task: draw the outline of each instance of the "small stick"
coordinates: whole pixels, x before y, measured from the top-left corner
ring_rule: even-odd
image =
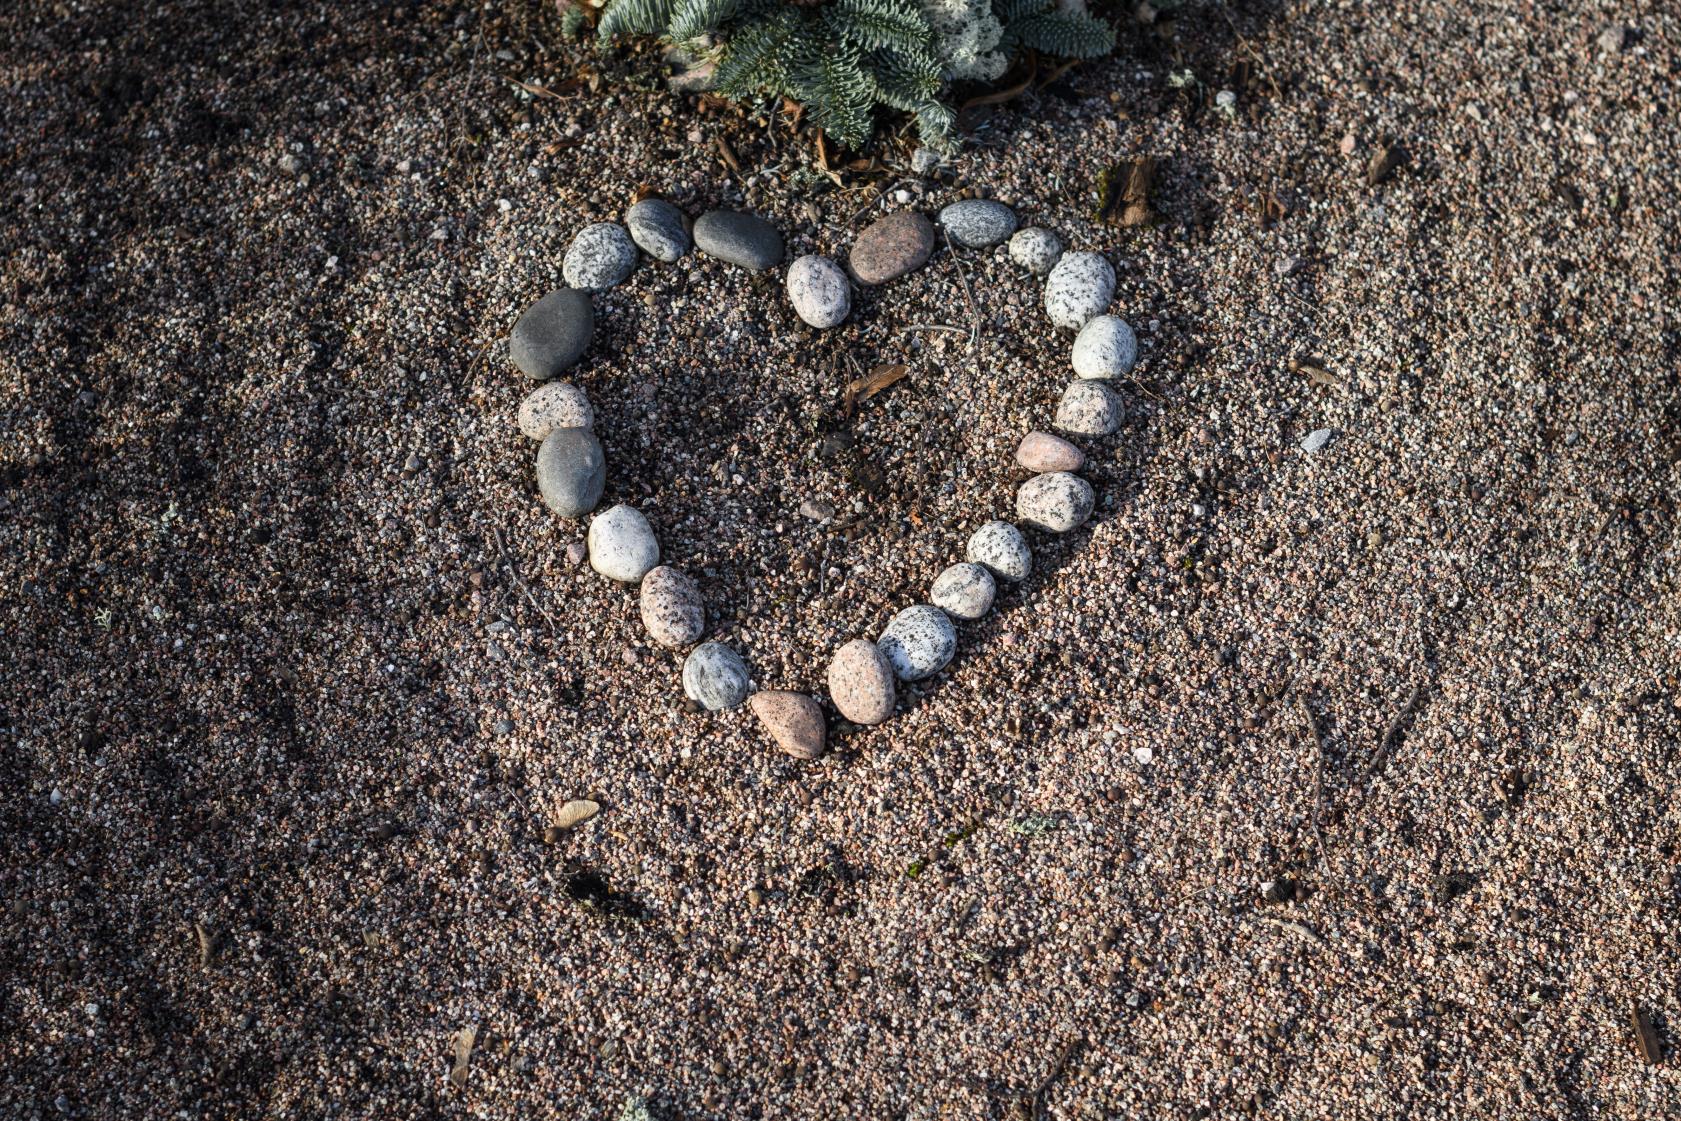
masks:
[[[972,318],[970,333],[969,350],[973,351],[978,338],[979,324],[979,317],[967,276],[951,242],[948,232],[942,231],[950,259],[959,275]]]
[[[968,334],[969,332],[963,328],[941,324],[912,324],[900,329],[902,333],[908,334],[918,332],[945,332],[959,334]]]
[[[547,623],[551,636],[557,630],[554,621],[548,612],[536,599],[509,555],[499,529],[492,527],[492,533],[504,565],[513,577],[517,586],[531,605]]]
[[[1420,693],[1420,687],[1414,684],[1401,707],[1389,724],[1380,739],[1368,770],[1369,775],[1375,773],[1383,762],[1393,741],[1399,733],[1404,721],[1411,711]]]
[[[1306,925],[1295,921],[1281,919],[1269,916],[1260,916],[1261,921],[1288,931],[1295,934],[1316,945],[1322,946],[1326,944],[1323,938]]]

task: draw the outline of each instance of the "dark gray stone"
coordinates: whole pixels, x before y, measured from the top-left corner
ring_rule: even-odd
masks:
[[[588,294],[571,288],[563,288],[548,293],[525,311],[514,326],[509,338],[509,355],[514,364],[531,379],[545,381],[555,378],[576,363],[589,345],[593,332],[593,310]]]
[[[694,223],[693,234],[695,245],[710,256],[756,271],[769,269],[781,262],[784,254],[783,236],[769,222],[753,214],[737,211],[715,210],[701,215]]]
[[[561,428],[550,432],[540,446],[536,466],[539,488],[545,504],[554,512],[565,518],[577,518],[592,511],[600,500],[604,489],[606,472],[604,451],[591,430],[583,428]]]

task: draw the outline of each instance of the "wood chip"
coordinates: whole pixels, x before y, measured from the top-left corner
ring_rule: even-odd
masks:
[[[1154,220],[1155,214],[1150,206],[1148,197],[1158,165],[1153,157],[1142,157],[1111,165],[1098,178],[1099,205],[1096,219],[1099,223],[1124,227],[1134,227],[1144,225]]]
[[[846,387],[843,408],[846,413],[850,414],[854,406],[867,400],[906,377],[909,369],[905,364],[885,364],[876,367],[863,377],[850,381]]]
[[[215,946],[214,938],[202,922],[194,922],[195,930],[197,937],[199,952],[199,964],[201,968],[209,968],[214,954]]]
[[[584,799],[575,799],[567,802],[559,809],[554,822],[554,827],[563,830],[570,829],[589,820],[598,814],[601,808],[596,801]]]
[[[1631,1002],[1630,1017],[1635,1036],[1637,1048],[1643,1060],[1652,1065],[1661,1065],[1664,1056],[1661,1041],[1649,1016],[1637,1002]]]
[[[477,1026],[470,1026],[460,1030],[456,1035],[454,1041],[454,1065],[449,1077],[451,1084],[458,1089],[464,1087],[467,1079],[469,1062],[477,1036]]]
[[[1405,165],[1408,159],[1405,149],[1398,144],[1382,144],[1376,149],[1367,169],[1367,185],[1375,186],[1385,181],[1398,168]]]
[[[742,166],[732,147],[723,136],[720,134],[715,136],[715,144],[723,161],[736,176],[741,176],[743,172]]]

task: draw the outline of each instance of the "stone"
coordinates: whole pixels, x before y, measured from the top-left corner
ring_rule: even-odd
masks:
[[[564,257],[563,272],[567,284],[575,289],[594,291],[609,289],[623,282],[630,274],[636,263],[636,246],[625,228],[615,223],[602,222],[585,226],[574,238]]]
[[[606,470],[604,451],[591,430],[586,428],[558,428],[551,431],[541,443],[537,459],[536,470],[539,489],[545,504],[562,518],[577,518],[592,511],[600,500],[604,489]]]
[[[1055,472],[1036,476],[1021,485],[1018,491],[1016,504],[1018,519],[1030,527],[1054,533],[1065,533],[1077,528],[1089,518],[1095,504],[1095,494],[1090,484],[1079,476],[1064,472]]]
[[[925,147],[917,147],[912,154],[912,172],[919,177],[930,177],[938,171],[943,161],[938,153]]]
[[[899,679],[908,682],[921,681],[936,674],[950,662],[956,651],[957,638],[955,629],[949,617],[936,606],[919,604],[900,611],[889,623],[876,644]]]
[[[1060,238],[1053,232],[1042,227],[1029,227],[1017,231],[1010,239],[1008,250],[1011,259],[1017,264],[1038,276],[1046,276],[1054,267],[1062,255],[1064,247]]]
[[[1077,330],[1093,317],[1105,311],[1113,297],[1116,279],[1112,265],[1101,254],[1086,252],[1072,252],[1064,254],[1050,272],[1045,285],[1045,309],[1056,327]]]
[[[636,203],[626,213],[625,222],[634,243],[652,258],[665,263],[675,262],[688,253],[692,245],[687,218],[679,208],[665,199],[649,198]]]
[[[1120,318],[1109,315],[1098,315],[1089,320],[1077,335],[1072,352],[1072,364],[1077,376],[1088,379],[1110,379],[1130,373],[1136,364],[1138,350],[1136,337],[1130,326]]]
[[[707,642],[695,648],[686,659],[682,671],[682,682],[686,696],[709,711],[722,711],[735,708],[746,700],[751,691],[750,675],[744,662],[735,651],[717,642]]]
[[[1333,431],[1327,427],[1310,432],[1300,443],[1301,450],[1309,454],[1316,453],[1324,449],[1332,439]]]
[[[696,219],[693,228],[694,243],[702,251],[721,260],[757,271],[769,269],[780,263],[785,252],[781,234],[770,223],[755,215],[741,211],[713,210],[705,213]]]
[[[841,646],[832,659],[827,676],[830,699],[842,717],[855,724],[872,725],[882,723],[892,715],[896,698],[896,682],[892,668],[875,643],[865,639],[855,639]]]
[[[802,501],[798,511],[802,517],[815,522],[824,522],[833,518],[835,514],[835,509],[832,503],[822,499],[808,497]]]
[[[633,507],[619,504],[595,517],[590,526],[587,537],[591,567],[604,576],[622,583],[635,584],[659,563],[659,547],[657,539],[645,516]]]
[[[766,691],[754,694],[749,701],[750,709],[785,753],[797,759],[813,760],[822,756],[825,746],[826,728],[821,708],[812,698],[800,693],[785,691]]]
[[[1113,434],[1120,426],[1122,415],[1120,399],[1102,380],[1075,380],[1066,388],[1059,404],[1055,419],[1055,427],[1064,432],[1087,437],[1101,437]]]
[[[601,808],[596,801],[584,799],[576,799],[567,802],[558,810],[552,827],[562,830],[568,830],[591,819],[599,813]]]
[[[1608,54],[1618,53],[1624,49],[1628,42],[1629,37],[1629,29],[1624,24],[1616,24],[1605,28],[1598,37],[1597,42],[1601,51]]]
[[[919,269],[927,263],[935,247],[935,231],[933,225],[925,215],[910,211],[899,211],[885,216],[870,225],[857,236],[849,253],[848,262],[853,274],[860,283],[872,285],[885,283]]]
[[[643,575],[640,586],[640,613],[645,629],[658,644],[672,649],[686,649],[700,640],[705,628],[704,601],[696,585],[687,575],[669,566],[658,566]]]
[[[973,621],[982,618],[990,608],[994,599],[996,588],[992,573],[980,564],[967,562],[951,565],[932,583],[930,599],[933,604],[954,619]]]
[[[528,308],[516,322],[510,334],[508,346],[511,360],[528,377],[541,381],[553,379],[575,364],[587,348],[593,335],[593,310],[588,294],[572,288],[562,288],[549,293]]]
[[[981,565],[1000,578],[1011,581],[1025,580],[1032,571],[1032,552],[1025,538],[1017,527],[1007,521],[995,520],[982,524],[968,540],[965,554],[967,561]]]
[[[554,430],[564,428],[591,428],[593,424],[593,410],[586,394],[580,387],[568,382],[553,381],[542,385],[526,396],[518,410],[518,425],[523,435],[535,441],[542,441]]]
[[[805,323],[820,330],[833,327],[845,320],[851,309],[850,285],[844,271],[829,258],[813,254],[800,257],[789,268],[786,279],[788,295],[796,312]]]
[[[985,199],[967,199],[949,204],[940,211],[939,218],[940,224],[954,243],[970,248],[982,248],[997,245],[1010,237],[1017,227],[1017,218],[1013,210],[1001,203]]]
[[[1018,446],[1016,460],[1021,466],[1037,473],[1060,471],[1074,472],[1080,470],[1085,464],[1086,456],[1079,448],[1063,438],[1041,431],[1034,431],[1025,435]]]

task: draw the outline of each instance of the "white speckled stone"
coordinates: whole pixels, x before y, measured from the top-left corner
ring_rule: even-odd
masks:
[[[876,644],[899,679],[908,682],[920,681],[936,674],[950,662],[956,651],[957,635],[951,620],[938,608],[924,603],[900,611],[890,622]]]
[[[949,567],[936,578],[931,587],[930,601],[952,618],[970,621],[982,618],[990,608],[994,599],[996,588],[992,575],[985,567],[974,563],[959,563]]]
[[[518,425],[523,435],[532,440],[541,441],[552,431],[563,428],[591,428],[593,424],[593,410],[586,394],[580,387],[568,382],[553,381],[543,384],[523,400],[518,411]]]
[[[720,643],[709,642],[696,647],[686,658],[682,672],[682,683],[686,695],[709,711],[721,711],[735,708],[745,701],[753,690],[747,666],[736,652]]]
[[[851,307],[850,287],[845,273],[834,261],[819,255],[806,255],[797,259],[788,270],[786,285],[790,300],[796,312],[804,322],[817,329],[832,328],[846,319]]]
[[[591,567],[602,575],[622,583],[635,584],[659,563],[659,547],[657,539],[644,514],[632,507],[620,504],[593,518],[587,536]]]
[[[1118,317],[1107,315],[1098,315],[1087,322],[1076,338],[1072,352],[1072,364],[1079,378],[1104,379],[1119,377],[1131,372],[1136,363],[1138,347],[1136,337],[1130,326]]]
[[[1062,472],[1037,475],[1023,484],[1017,494],[1017,514],[1023,523],[1031,527],[1055,533],[1065,533],[1079,527],[1089,518],[1095,503],[1095,494],[1090,484],[1078,476]]]
[[[1073,382],[1064,390],[1055,418],[1055,427],[1062,431],[1081,436],[1100,437],[1113,434],[1120,426],[1122,415],[1121,399],[1101,380],[1080,379]]]
[[[1028,227],[1018,231],[1011,237],[1008,248],[1011,260],[1038,276],[1046,276],[1054,267],[1062,255],[1064,247],[1060,238],[1053,232],[1042,227]]]
[[[955,244],[971,248],[981,248],[999,244],[1011,235],[1017,227],[1017,217],[1009,207],[996,201],[983,199],[967,199],[949,204],[940,211],[939,218],[940,224]]]
[[[651,637],[661,645],[673,649],[685,649],[697,642],[704,632],[705,622],[704,600],[694,582],[682,572],[669,566],[659,566],[651,570],[642,578],[640,586],[640,615],[646,629]]]
[[[636,247],[628,232],[616,223],[594,223],[583,228],[574,238],[564,258],[563,273],[567,284],[572,288],[587,291],[611,288],[626,280],[636,263]]]
[[[968,540],[965,554],[968,561],[983,566],[1000,578],[1011,581],[1019,581],[1027,578],[1032,569],[1032,554],[1029,545],[1017,527],[1007,521],[995,520],[984,524],[975,531]]]
[[[1064,254],[1050,272],[1045,285],[1045,308],[1053,323],[1065,329],[1077,330],[1093,317],[1105,311],[1113,297],[1116,281],[1114,270],[1108,260],[1099,254],[1088,252],[1071,252]]]

